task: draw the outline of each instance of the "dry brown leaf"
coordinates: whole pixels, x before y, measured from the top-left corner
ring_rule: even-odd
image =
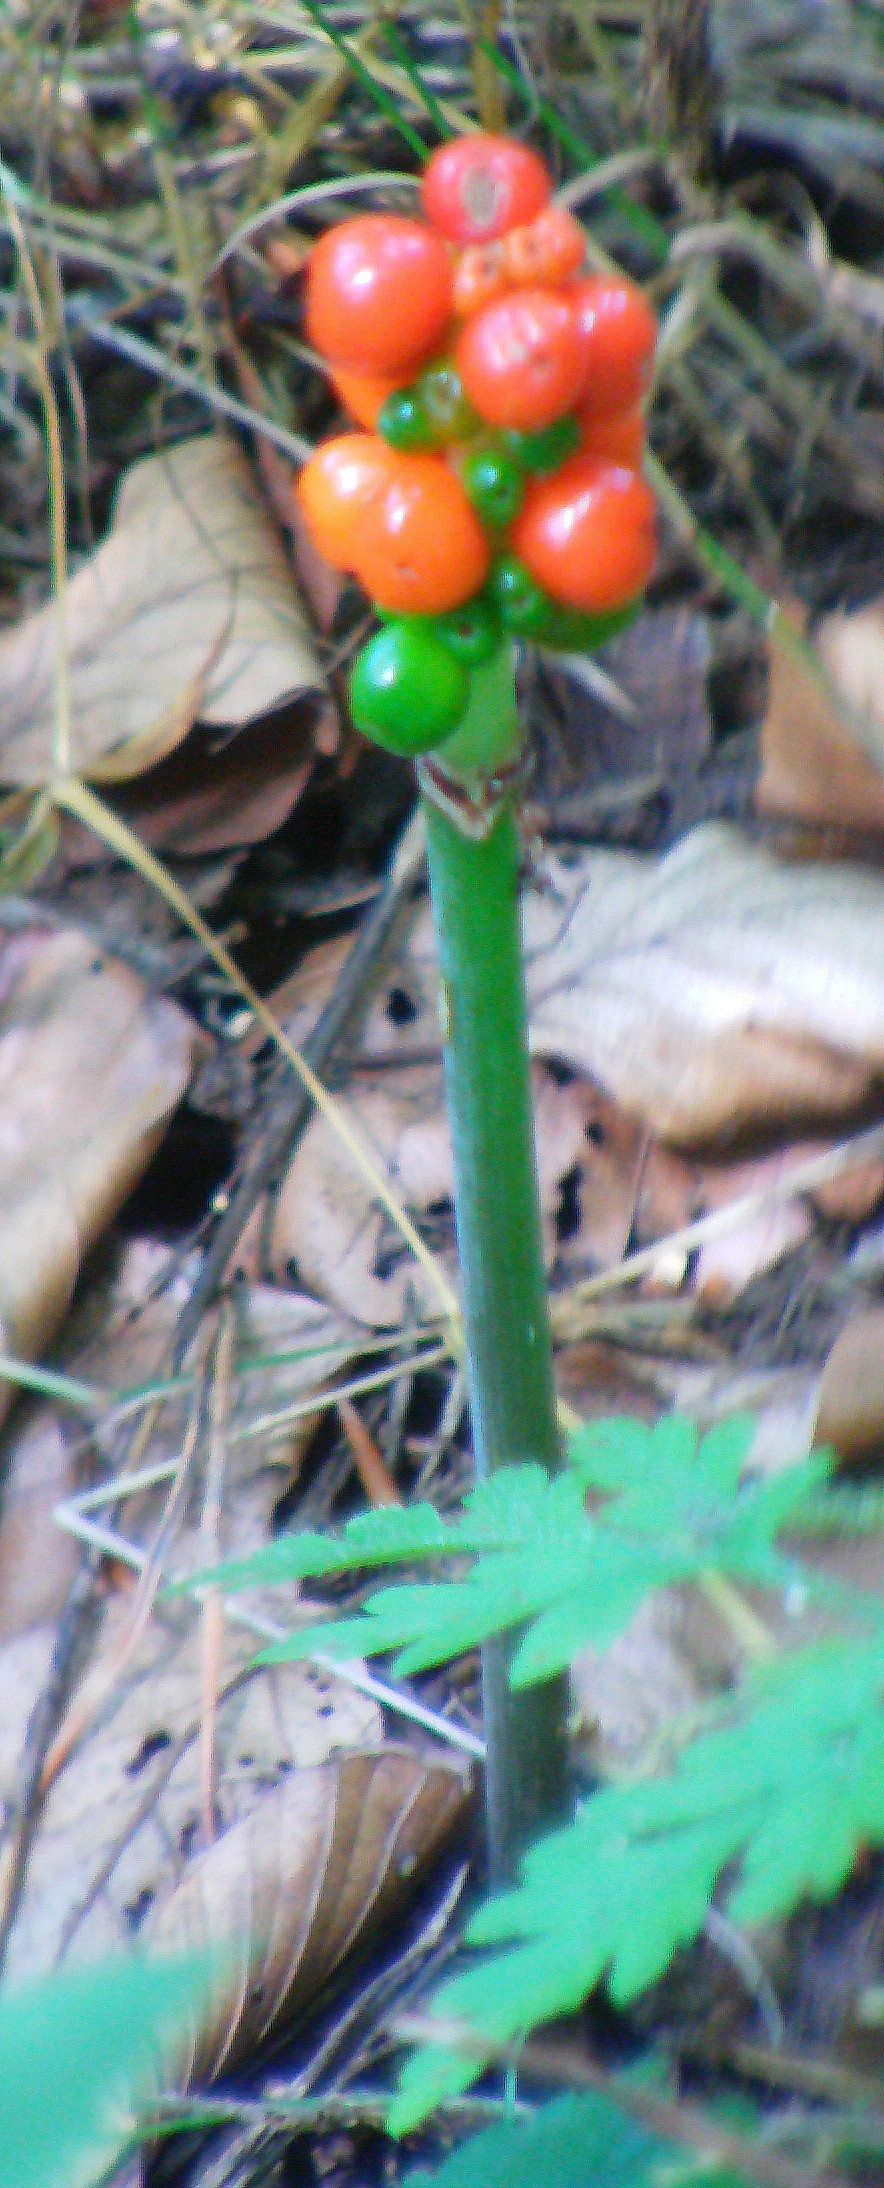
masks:
[[[853,1314],[840,1332],[824,1365],[813,1442],[832,1446],[849,1465],[880,1469],[884,1457],[884,1377],[881,1372],[884,1355],[884,1310],[878,1305]]]
[[[865,732],[861,743],[812,676],[778,648],[771,651],[768,703],[761,734],[762,772],[756,796],[760,810],[814,824],[856,831],[867,837],[884,833],[884,605],[876,601],[860,611],[826,616],[815,633],[815,646],[835,686],[843,693],[849,709],[863,721]]]
[[[812,1117],[844,1116],[875,1092],[884,1073],[884,882],[862,867],[788,863],[722,824],[706,824],[662,859],[592,850],[551,869],[550,886],[527,888],[523,904],[538,1122],[537,1133],[548,1251],[562,1270],[606,1265],[620,1256],[631,1228],[646,1242],[765,1182],[765,1174],[734,1166],[685,1164],[672,1147],[732,1142],[753,1127],[795,1132]],[[363,1051],[375,1070],[355,1075],[347,1095],[364,1132],[414,1212],[433,1218],[449,1213],[452,1178],[438,1067],[417,1060],[438,1047],[436,976],[429,918],[417,922],[408,951],[366,1020]],[[390,1326],[425,1296],[423,1282],[328,1127],[318,1119],[306,1136],[277,1202],[271,1258],[278,1277],[290,1270],[346,1311],[379,1327]],[[700,1283],[728,1295],[807,1234],[807,1209],[796,1201],[711,1251],[700,1262]],[[881,1194],[881,1171],[874,1165],[838,1210],[858,1221]],[[305,992],[297,1024],[303,1040],[311,1011]],[[777,1162],[800,1160],[803,1144]]]
[[[594,1078],[620,1106],[642,1116],[657,1136],[682,1145],[732,1136],[753,1125],[778,1126],[804,1118],[843,1115],[866,1097],[884,1071],[884,881],[859,867],[789,864],[720,823],[699,827],[662,860],[605,851],[588,853],[572,873],[570,902],[537,901],[529,911],[529,982],[532,1048]]]
[[[813,1227],[810,1209],[803,1199],[778,1200],[775,1191],[790,1170],[797,1167],[806,1148],[792,1149],[750,1162],[704,1167],[701,1173],[696,1214],[701,1215],[716,1211],[747,1195],[759,1195],[763,1203],[755,1216],[742,1222],[740,1228],[711,1239],[699,1249],[693,1276],[693,1288],[706,1302],[722,1305],[741,1291],[749,1282],[804,1242]],[[770,1187],[771,1196],[765,1205],[765,1195]]]
[[[196,858],[263,841],[288,819],[312,774],[315,759],[314,708],[310,704],[282,709],[271,718],[250,725],[248,735],[225,739],[223,744],[196,728],[170,756],[115,792],[114,808],[144,842],[164,854]],[[59,826],[60,858],[71,868],[93,868],[116,862],[116,853],[72,815],[63,814]],[[57,866],[51,880],[56,885]]]
[[[400,1326],[417,1312],[437,1313],[439,1303],[425,1276],[379,1206],[356,1161],[324,1117],[317,1115],[306,1133],[275,1200],[269,1257],[270,1272],[317,1291],[344,1312],[378,1329]],[[354,1116],[362,1139],[396,1179],[400,1149],[412,1129],[420,1131],[437,1114],[440,1092],[438,1072],[399,1075],[382,1086],[348,1090],[347,1107]],[[449,1188],[443,1183],[439,1192],[429,1191],[429,1200],[444,1197]]]
[[[144,1169],[188,1083],[195,1049],[195,1030],[176,1004],[150,993],[132,969],[102,954],[84,933],[8,906],[0,922],[0,1222],[4,1244],[0,1268],[0,1328],[5,1348],[27,1356],[39,1348],[66,1309],[84,1252],[102,1231]]]
[[[813,1112],[847,1110],[871,1090],[884,1069],[884,945],[876,965],[868,937],[883,933],[884,886],[864,869],[786,864],[723,826],[700,829],[664,860],[595,851],[551,867],[549,886],[526,888],[524,906],[532,1013],[538,1148],[548,1255],[561,1274],[606,1266],[620,1258],[630,1231],[644,1244],[752,1191],[808,1154],[805,1142],[758,1164],[689,1161],[654,1137],[657,1131],[685,1143],[733,1139],[749,1125],[793,1127]],[[432,1219],[450,1214],[452,1172],[438,1068],[416,1060],[439,1046],[432,923],[418,920],[407,953],[373,1006],[364,1029],[364,1054],[384,1075],[356,1073],[347,1097],[412,1211]],[[391,1326],[423,1298],[423,1281],[321,1119],[309,1131],[277,1202],[271,1259],[278,1277],[292,1272],[361,1320]],[[702,1290],[727,1298],[808,1234],[807,1203],[798,1200],[761,1213],[748,1227],[702,1250],[694,1278]],[[871,1164],[859,1181],[812,1196],[827,1213],[861,1221],[882,1194],[882,1168]],[[297,1037],[304,1039],[331,969],[319,952],[315,1001],[307,961],[298,978]],[[667,1280],[680,1284],[685,1262]]]
[[[561,1278],[609,1266],[621,1257],[629,1234],[642,1246],[748,1194],[758,1195],[814,1150],[804,1138],[754,1162],[691,1158],[655,1137],[655,1129],[686,1145],[736,1138],[752,1124],[794,1131],[812,1111],[848,1109],[874,1089],[884,1069],[884,947],[877,968],[867,938],[881,932],[884,886],[864,869],[786,864],[722,826],[699,829],[664,861],[596,851],[551,868],[551,887],[527,887],[523,906],[531,992],[538,1150],[548,1260]],[[451,1217],[452,1169],[438,1068],[418,1060],[438,1045],[435,962],[429,917],[417,921],[407,953],[373,1005],[364,1030],[364,1052],[373,1070],[355,1073],[347,1097],[411,1210],[431,1222]],[[359,1319],[385,1328],[421,1303],[424,1283],[324,1123],[309,1131],[276,1205],[272,1255],[276,1275],[295,1274]],[[884,1170],[875,1162],[807,1196],[764,1208],[739,1230],[704,1246],[691,1270],[691,1286],[720,1300],[729,1298],[808,1236],[812,1205],[833,1218],[861,1222],[882,1197]],[[304,1039],[331,969],[317,952],[317,998],[311,998],[308,959],[299,976],[297,1034]],[[658,1278],[679,1288],[689,1272],[686,1253]],[[603,1092],[585,1066],[615,1082]]]
[[[98,1723],[91,1726],[49,1790],[11,1942],[9,1972],[36,1974],[52,1965],[60,1951],[80,1960],[120,1949],[140,1931],[149,1911],[174,1892],[200,1847],[203,1801],[198,1730],[205,1711],[202,1634],[194,1607],[156,1611],[120,1668]],[[222,1696],[215,1721],[215,1801],[219,1829],[225,1833],[255,1811],[260,1815],[267,1790],[323,1762],[336,1748],[375,1747],[383,1736],[377,1705],[309,1663],[265,1668]],[[8,1643],[0,1653],[0,1683],[15,1699],[0,1727],[0,1797],[12,1792],[23,1726],[47,1675],[52,1640],[44,1627]],[[130,1602],[117,1597],[109,1604],[90,1678],[97,1683],[102,1662],[118,1667],[131,1622]],[[259,1644],[254,1635],[228,1625],[223,1633],[222,1690],[252,1665]]]
[[[551,866],[542,883],[526,886],[523,902],[532,1051],[591,1080],[602,1093],[660,1137],[687,1145],[735,1135],[757,1123],[769,1127],[850,1112],[884,1071],[884,882],[861,866],[788,862],[720,822],[696,828],[662,859],[626,852],[590,849]],[[438,1045],[436,978],[430,921],[417,924],[408,954],[367,1020],[364,1041],[367,1056],[391,1062]]]
[[[196,717],[213,724],[241,725],[323,680],[281,543],[265,513],[246,459],[233,442],[212,433],[136,464],[123,480],[109,537],[69,581],[64,609],[73,768],[107,783],[131,779],[169,754]],[[32,786],[52,776],[59,618],[53,602],[0,637],[0,781]]]
[[[73,1493],[76,1483],[72,1451],[56,1409],[47,1406],[34,1410],[5,1462],[0,1513],[0,1642],[43,1625],[62,1614],[79,1562],[79,1552],[73,1538],[54,1524],[55,1508]]]
[[[270,1264],[277,1277],[296,1277],[346,1312],[378,1328],[395,1326],[422,1307],[435,1315],[439,1304],[425,1277],[399,1241],[362,1176],[330,1126],[319,1116],[307,1132],[273,1205]],[[563,1267],[619,1258],[630,1230],[642,1139],[630,1120],[618,1120],[593,1087],[579,1079],[561,1081],[539,1062],[534,1069],[536,1137],[547,1260],[559,1257]],[[420,1217],[451,1218],[454,1172],[439,1067],[427,1066],[386,1074],[382,1084],[355,1080],[346,1099],[363,1136],[383,1162],[408,1207]],[[447,1257],[448,1273],[454,1275],[453,1250]]]
[[[617,1264],[632,1233],[635,1245],[645,1245],[746,1194],[758,1193],[808,1156],[807,1144],[755,1162],[692,1163],[651,1139],[645,1129],[580,1076],[564,1081],[536,1062],[533,1073],[536,1128],[546,1259],[560,1281]],[[394,1326],[425,1299],[424,1279],[405,1251],[398,1251],[388,1224],[356,1171],[344,1163],[332,1130],[319,1119],[310,1129],[274,1203],[271,1256],[277,1275],[298,1275],[341,1308],[378,1328]],[[348,1102],[411,1211],[421,1220],[452,1217],[453,1171],[450,1140],[437,1072],[390,1073],[382,1088],[351,1086]],[[807,1237],[813,1219],[803,1198],[774,1204],[699,1251],[690,1287],[721,1303]],[[686,1278],[689,1256],[682,1250],[671,1266],[661,1263],[652,1284],[679,1289]],[[869,1211],[869,1189],[880,1198],[882,1176],[869,1171],[866,1196],[854,1219]],[[450,1276],[456,1281],[456,1261],[436,1240]]]
[[[224,1554],[243,1555],[266,1541],[277,1502],[297,1475],[302,1451],[317,1422],[317,1394],[347,1371],[358,1348],[362,1333],[315,1300],[272,1285],[237,1285],[231,1386],[225,1424]],[[165,1378],[179,1318],[189,1300],[193,1270],[175,1259],[170,1272],[168,1249],[151,1240],[133,1240],[106,1281],[103,1269],[85,1296],[63,1352],[64,1371],[108,1392],[107,1409],[92,1425],[93,1442],[113,1470],[118,1466],[119,1423],[114,1396]],[[175,1461],[180,1453],[192,1400],[192,1383],[187,1380],[139,1417],[139,1463],[152,1466]],[[165,1489],[159,1488],[153,1501],[138,1500],[136,1534],[141,1542],[159,1511]],[[205,1550],[195,1529],[186,1543],[190,1563],[205,1564]],[[128,1535],[133,1526],[129,1506],[120,1500],[114,1512],[117,1526]],[[185,1555],[180,1538],[175,1547],[176,1570],[184,1569]],[[84,1337],[83,1324],[98,1334]]]
[[[697,770],[710,749],[711,729],[707,688],[711,654],[708,619],[683,608],[645,611],[627,631],[604,647],[598,662],[578,656],[548,657],[544,670],[554,692],[554,707],[542,709],[537,770],[531,783],[531,798],[542,814],[549,806],[579,831],[584,818],[598,814],[598,794],[641,778],[646,792],[664,783],[672,788]]]
[[[335,1968],[370,1929],[396,1920],[426,1865],[438,1854],[463,1812],[468,1790],[465,1772],[446,1759],[423,1760],[409,1750],[386,1746],[376,1753],[353,1753],[287,1777],[240,1823],[189,1864],[180,1886],[149,1927],[150,1941],[179,1950],[228,1945],[233,1959],[221,1977],[210,2018],[192,2033],[185,2056],[175,2062],[178,2075],[213,2077],[245,2050],[261,2042],[283,2013],[310,2007]]]

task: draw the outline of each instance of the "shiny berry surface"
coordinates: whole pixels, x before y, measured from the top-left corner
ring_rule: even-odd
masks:
[[[639,406],[650,388],[657,331],[656,319],[641,290],[623,276],[590,275],[575,284],[571,291],[586,371],[580,407],[596,415],[618,413]]]
[[[441,358],[427,366],[420,376],[415,389],[424,407],[435,438],[440,442],[461,440],[476,432],[481,422],[473,406],[467,398],[460,376],[450,358]]]
[[[387,749],[410,758],[430,749],[451,733],[464,709],[468,691],[468,670],[428,624],[412,618],[398,618],[386,625],[358,654],[350,679],[350,703],[354,724]]]
[[[306,323],[309,339],[326,359],[361,373],[396,373],[416,366],[438,345],[452,308],[452,275],[449,255],[441,239],[421,223],[395,215],[368,214],[329,229],[314,246],[307,265]]]
[[[465,390],[480,416],[491,425],[527,431],[547,427],[571,409],[583,385],[585,374],[582,344],[574,314],[566,295],[540,288],[517,289],[488,306],[464,325],[455,349],[455,362]]]
[[[531,224],[517,228],[506,237],[502,246],[507,273],[514,284],[525,285],[540,283],[554,287],[566,282],[580,271],[585,257],[585,238],[579,224],[565,208],[550,204]]]
[[[434,433],[426,407],[417,388],[407,387],[393,392],[380,409],[376,421],[378,433],[394,448],[407,451],[420,451],[434,446]]]
[[[624,606],[643,588],[652,573],[656,551],[654,498],[644,480],[631,470],[580,452],[573,456],[552,476],[532,482],[511,531],[512,546],[538,584],[559,602],[592,615]]]
[[[421,199],[426,218],[437,232],[451,242],[462,245],[494,241],[514,227],[531,222],[551,200],[552,182],[543,160],[532,149],[505,136],[476,131],[445,144],[430,157],[421,182]]]
[[[507,445],[504,435],[491,436],[469,447],[460,460],[459,468],[461,479],[470,500],[484,524],[492,528],[499,528],[511,522],[521,505],[525,486],[524,472]]]
[[[349,566],[378,605],[395,613],[432,615],[461,605],[483,586],[491,556],[486,533],[459,480],[441,457],[387,450],[388,464],[381,490],[369,496],[363,511],[354,511]]]
[[[456,656],[467,665],[471,667],[490,658],[500,644],[501,635],[499,619],[489,599],[480,597],[471,600],[463,606],[435,619],[438,635]]]
[[[349,433],[338,436],[320,445],[300,472],[297,488],[298,499],[317,548],[336,569],[354,569],[353,544],[373,503],[382,496],[389,481],[393,453],[382,440],[369,433]]]

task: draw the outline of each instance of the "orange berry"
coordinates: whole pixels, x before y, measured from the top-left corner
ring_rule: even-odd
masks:
[[[381,608],[394,613],[435,614],[460,606],[482,587],[488,572],[490,551],[485,532],[461,484],[442,457],[401,452],[373,434],[344,434],[319,446],[301,472],[296,491],[316,547],[334,567],[353,573]]]
[[[625,277],[595,274],[578,281],[570,291],[582,347],[585,375],[580,408],[602,416],[623,411],[640,405],[650,386],[657,333],[656,319],[641,290]]]
[[[656,549],[654,498],[645,482],[632,470],[578,451],[554,474],[531,482],[510,534],[512,546],[538,584],[557,601],[592,615],[624,606],[639,593],[653,571]]]
[[[493,426],[528,431],[548,426],[571,408],[580,391],[584,375],[583,355],[576,320],[565,295],[541,288],[516,289],[492,303],[465,324],[455,348],[455,363],[467,395],[482,419]]]
[[[452,273],[449,255],[441,239],[420,223],[397,215],[369,214],[342,223],[324,233],[312,250],[307,268],[306,321],[309,338],[324,357],[360,373],[407,373],[432,352],[444,332],[452,307]]]
[[[532,223],[512,230],[504,240],[503,250],[507,272],[513,285],[538,284],[556,288],[581,270],[585,255],[585,237],[579,224],[565,208],[550,204]]]
[[[485,532],[458,478],[440,456],[389,451],[392,461],[382,493],[370,499],[357,526],[351,566],[378,605],[393,613],[436,614],[460,606],[482,587],[489,569],[490,551]]]
[[[514,227],[531,221],[551,200],[552,182],[543,160],[531,148],[502,135],[476,131],[442,145],[428,161],[420,187],[425,216],[440,235],[459,245],[495,240]]]
[[[455,262],[453,280],[453,302],[455,315],[462,318],[470,317],[508,289],[510,284],[505,254],[505,245],[499,241],[470,246],[463,251]]]
[[[382,406],[390,397],[408,383],[408,379],[398,375],[358,373],[349,369],[336,366],[329,369],[329,378],[345,409],[364,427],[375,429]]]
[[[300,473],[296,491],[316,547],[336,569],[351,570],[355,567],[352,556],[354,538],[367,512],[387,484],[392,452],[380,438],[367,433],[348,433],[319,445]]]
[[[638,407],[605,415],[599,415],[581,410],[577,411],[577,421],[581,434],[580,447],[586,453],[632,470],[641,471],[646,435],[646,423],[643,410]]]

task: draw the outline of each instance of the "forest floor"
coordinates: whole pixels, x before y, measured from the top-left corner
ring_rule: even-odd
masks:
[[[311,549],[292,492],[304,454],[340,417],[301,328],[301,273],[310,244],[334,213],[413,203],[414,145],[475,122],[531,133],[588,233],[590,253],[641,280],[661,319],[648,463],[661,511],[659,564],[639,618],[594,659],[522,647],[517,674],[533,751],[526,797],[524,911],[541,1185],[559,1392],[582,1419],[686,1411],[704,1428],[751,1412],[754,1474],[773,1477],[823,1445],[874,1491],[884,1457],[884,21],[874,0],[768,0],[659,14],[633,0],[525,8],[254,5],[251,0],[12,0],[0,13],[0,217],[4,326],[0,416],[0,1364],[4,1446],[0,1541],[0,1780],[7,1805],[0,1943],[9,1980],[147,1938],[275,1923],[273,1951],[197,2037],[194,2087],[220,2091],[211,2132],[202,2095],[179,2095],[179,2133],[124,2175],[216,2188],[273,2180],[358,2188],[440,2159],[450,2130],[397,2146],[380,2127],[402,2013],[456,1949],[456,1905],[476,1831],[464,1816],[463,1767],[482,1747],[476,1663],[403,1681],[309,1664],[251,1674],[256,1643],[304,1617],[297,1590],[251,1593],[248,1612],[156,1602],[163,1580],[375,1505],[427,1498],[449,1513],[470,1484],[469,1421],[444,1301],[457,1274],[432,946],[411,770],[358,738],[346,718],[346,669],[368,629],[365,604]],[[590,2038],[608,2063],[665,2045],[682,2094],[742,2106],[750,2177],[766,2179],[782,2111],[805,2132],[804,2178],[821,2177],[840,2110],[877,2086],[884,1954],[880,1867],[871,1855],[840,1898],[798,1915],[759,1955],[707,1937],[628,2016],[592,2007]],[[741,1674],[741,1636],[697,1592],[664,1591],[611,1650],[575,1665],[575,1757],[586,1782],[628,1771]],[[884,1509],[831,1556],[842,1581],[876,1584]],[[363,1889],[344,1938],[328,1902],[357,1868]],[[343,1117],[389,1180],[386,1201],[340,1134]],[[872,2158],[835,2138],[844,2179],[880,2179]],[[403,1207],[428,1250],[418,1264],[398,1224]],[[419,1884],[403,1904],[403,1844]]]

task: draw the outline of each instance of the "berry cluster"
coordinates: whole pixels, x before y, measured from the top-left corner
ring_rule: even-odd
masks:
[[[314,540],[331,565],[356,575],[388,621],[356,661],[351,693],[356,724],[396,751],[427,752],[451,735],[464,711],[473,672],[511,634],[581,651],[597,644],[626,618],[651,572],[655,553],[654,502],[640,471],[644,434],[643,406],[653,359],[656,324],[640,290],[625,278],[583,273],[584,237],[576,220],[553,203],[550,175],[535,152],[504,137],[476,133],[447,143],[430,158],[421,181],[423,221],[387,214],[360,216],[330,229],[312,249],[307,269],[306,326],[344,406],[363,430],[344,433],[321,445],[302,471],[298,493]]]

